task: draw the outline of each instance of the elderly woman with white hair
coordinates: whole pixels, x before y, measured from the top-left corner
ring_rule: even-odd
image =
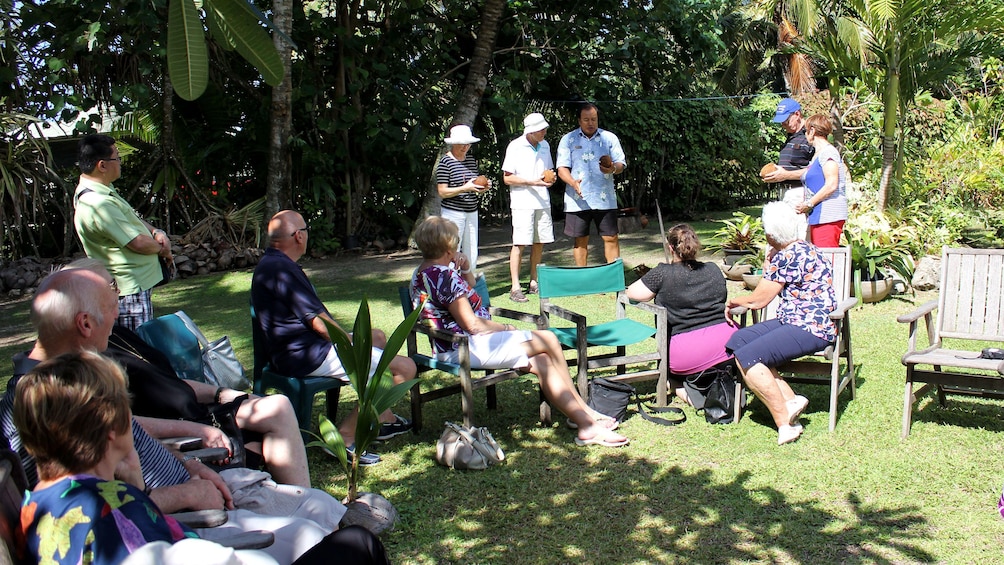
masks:
[[[764,269],[763,279],[752,294],[729,299],[726,304],[726,314],[731,320],[731,308],[739,306],[754,309],[763,308],[780,295],[776,318],[741,329],[727,341],[726,349],[733,354],[748,386],[768,408],[778,429],[778,445],[797,440],[804,428],[797,421],[809,402],[804,396],[796,395],[775,368],[785,362],[823,349],[836,339],[836,328],[829,315],[837,303],[832,281],[832,266],[816,247],[800,239],[796,212],[783,202],[771,202],[763,208],[763,225],[767,241],[771,248]]]

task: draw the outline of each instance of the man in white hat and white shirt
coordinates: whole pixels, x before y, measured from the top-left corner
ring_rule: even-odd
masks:
[[[502,167],[504,173],[503,182],[510,187],[510,204],[513,228],[513,245],[510,255],[510,271],[512,284],[509,298],[516,302],[528,302],[521,285],[519,276],[523,247],[531,245],[529,293],[537,293],[536,271],[542,257],[543,244],[554,242],[550,199],[548,188],[555,182],[554,167],[549,145],[545,140],[548,124],[541,113],[530,113],[523,121],[523,134],[508,145]],[[546,179],[544,171],[549,171]]]
[[[479,228],[478,213],[479,195],[491,188],[491,181],[484,187],[473,182],[479,175],[477,162],[469,152],[473,144],[481,140],[473,135],[471,128],[466,125],[455,125],[450,130],[450,134],[444,141],[450,148],[440,161],[436,173],[437,190],[441,199],[441,216],[457,225],[460,238],[459,250],[468,258],[470,271],[477,269],[479,238],[478,234]]]

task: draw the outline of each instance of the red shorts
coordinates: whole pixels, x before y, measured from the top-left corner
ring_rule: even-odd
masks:
[[[811,241],[817,248],[840,247],[840,240],[845,220],[810,226],[810,235]]]

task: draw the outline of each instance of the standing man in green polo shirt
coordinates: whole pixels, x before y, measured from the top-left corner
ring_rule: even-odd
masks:
[[[133,330],[153,317],[151,290],[163,277],[158,255],[173,263],[171,245],[166,233],[143,220],[115,190],[111,184],[121,176],[121,163],[114,137],[98,134],[91,134],[83,137],[79,143],[78,163],[81,173],[74,196],[75,230],[88,257],[99,259],[113,276],[119,292],[119,316],[117,324]]]

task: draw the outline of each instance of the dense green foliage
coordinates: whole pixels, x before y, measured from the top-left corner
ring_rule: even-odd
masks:
[[[770,120],[778,95],[763,92],[783,88],[784,51],[764,40],[778,29],[773,7],[781,6],[791,21],[814,21],[798,50],[816,61],[818,84],[834,95],[852,172],[868,194],[881,188],[889,150],[881,144],[888,111],[874,57],[859,58],[860,67],[850,68],[855,45],[846,25],[861,2],[755,3],[759,16],[727,0],[538,1],[506,2],[474,130],[482,140],[472,151],[497,187],[483,198],[485,223],[506,219],[509,199],[499,171],[506,143],[520,133],[522,116],[531,111],[543,111],[551,124],[549,138],[553,150],[562,134],[574,128],[576,103],[592,99],[600,105],[601,125],[619,134],[630,164],[619,179],[621,204],[651,212],[658,201],[665,211],[696,217],[704,211],[763,201],[772,195],[755,175],[761,164],[774,160],[784,134]],[[98,111],[115,119],[114,134],[129,143],[123,177],[117,184],[139,211],[177,234],[187,232],[203,218],[258,201],[265,194],[270,162],[271,73],[264,78],[216,21],[203,12],[209,69],[205,93],[189,102],[173,94],[168,51],[171,7],[188,6],[181,0],[74,2],[65,0],[6,2],[0,39],[0,103],[6,112],[66,122],[78,133],[105,127]],[[318,251],[336,250],[348,235],[392,237],[407,233],[416,220],[477,43],[483,6],[462,2],[314,0],[293,5],[292,120],[288,159],[293,183],[281,202],[306,212]],[[904,164],[902,179],[894,180],[887,201],[896,209],[936,194],[951,202],[997,202],[1002,189],[997,142],[1002,113],[1000,60],[949,56],[986,50],[995,36],[963,34],[958,50],[944,47],[932,17],[908,22],[912,39],[930,23],[932,43],[914,41],[911,62],[896,152]],[[4,168],[17,174],[3,177],[1,256],[68,253],[75,249],[67,193],[75,181],[72,141],[56,143],[51,163],[12,125],[2,133],[9,147]],[[732,53],[758,53],[762,60],[747,59],[741,87]],[[268,13],[269,1],[256,0],[248,13]],[[984,216],[958,223],[992,226]],[[723,98],[721,92],[747,92],[751,97]],[[210,10],[236,3],[206,3]],[[560,207],[560,182],[552,200]],[[747,49],[757,35],[759,51]],[[910,0],[909,11],[927,0]]]

